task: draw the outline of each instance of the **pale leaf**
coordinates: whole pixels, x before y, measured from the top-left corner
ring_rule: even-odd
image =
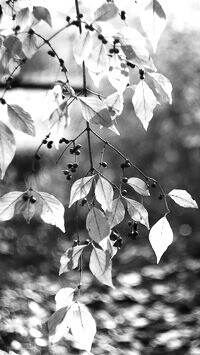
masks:
[[[35,129],[34,122],[31,117],[29,113],[27,112],[21,107],[17,105],[7,105],[7,110],[10,122],[14,128],[25,133],[29,135],[35,136]]]
[[[157,259],[158,264],[163,254],[171,243],[173,242],[173,233],[169,223],[166,217],[164,216],[155,224],[153,226],[150,231],[149,235],[149,239],[152,247],[156,255]]]
[[[125,198],[125,199],[127,203],[128,212],[131,218],[135,221],[140,223],[144,225],[149,229],[148,213],[144,206],[140,203],[137,201],[131,199]]]
[[[169,196],[179,205],[186,208],[198,208],[198,206],[196,202],[186,190],[174,189],[172,191],[168,193],[168,197]]]
[[[135,64],[141,68],[149,69],[152,71],[156,71],[156,69],[150,56],[149,52],[146,47],[146,41],[145,37],[141,35],[141,33],[131,27],[127,26],[126,26],[122,28],[122,29],[118,34],[120,41],[121,47],[125,55],[127,60],[130,60]]]
[[[49,126],[51,133],[51,137],[54,143],[56,149],[59,149],[59,141],[65,134],[65,129],[69,126],[70,122],[70,120],[68,114],[68,106],[67,101],[63,101],[53,112],[50,116],[49,119]]]
[[[133,189],[141,195],[144,196],[150,196],[149,189],[147,183],[140,179],[135,177],[131,177],[133,178],[129,178],[127,182]]]
[[[113,119],[114,119],[122,113],[123,109],[124,102],[122,93],[117,91],[117,92],[114,93],[108,96],[104,101],[104,102],[108,107],[110,115],[113,121]]]
[[[75,42],[74,41],[73,52],[74,56],[77,63],[78,64],[82,64],[82,62],[86,60],[89,55],[90,55],[92,51],[93,43],[90,31],[89,30],[81,33]]]
[[[158,42],[163,31],[166,25],[166,15],[160,3],[156,0],[151,0],[150,2],[145,9],[141,16],[141,22],[142,26],[148,37],[152,45],[153,51],[156,52]]]
[[[94,337],[96,333],[96,324],[94,319],[86,306],[78,302],[76,302],[73,306],[73,317],[71,322],[71,326],[70,328],[75,342],[77,342],[83,350],[90,351]]]
[[[78,245],[68,249],[61,257],[60,262],[61,265],[60,266],[59,275],[63,274],[62,273],[70,271],[78,267],[78,265],[79,259],[86,245]]]
[[[102,43],[95,47],[94,49],[87,59],[86,63],[88,71],[88,72],[94,83],[96,87],[98,87],[100,81],[107,72],[109,67],[109,61],[106,46]]]
[[[107,211],[106,215],[108,220],[108,222],[110,226],[110,228],[112,228],[116,225],[122,222],[125,216],[125,211],[123,203],[121,202],[120,198],[116,198],[118,199],[113,200],[112,204],[112,208],[111,211]]]
[[[81,104],[82,108],[82,113],[85,120],[93,124],[101,125],[102,126],[108,128],[112,126],[113,124],[112,120],[109,113],[107,106],[99,99],[92,97],[80,97],[79,100]]]
[[[96,278],[102,283],[114,288],[113,284],[112,283],[112,265],[110,255],[108,251],[105,251],[98,247],[93,246],[93,249],[90,258],[89,266],[91,271]]]
[[[153,116],[153,111],[157,104],[157,100],[153,92],[149,87],[144,80],[141,80],[137,86],[135,90],[134,94],[132,98],[132,102],[135,110],[136,115],[140,120],[145,130],[147,130],[149,123],[151,120]]]
[[[110,211],[112,208],[112,204],[114,193],[112,185],[104,178],[101,176],[100,175],[95,188],[95,196],[96,200],[100,203],[101,206],[104,211]]]
[[[113,54],[109,59],[109,66],[108,79],[113,87],[118,91],[122,93],[123,93],[129,83],[129,71],[128,67],[122,68],[121,65],[122,61],[120,59],[118,54]]]
[[[33,14],[35,18],[39,21],[42,20],[46,22],[51,28],[52,26],[51,16],[49,10],[47,8],[40,6],[33,6]]]
[[[87,216],[86,223],[86,227],[92,240],[93,240],[98,243],[110,234],[110,227],[108,223],[107,219],[103,212],[98,209],[95,207],[93,207],[89,212]]]
[[[70,196],[69,209],[72,205],[72,204],[81,199],[87,196],[90,190],[94,177],[95,176],[88,176],[79,179],[76,181],[74,183],[71,188]]]
[[[64,214],[65,210],[63,204],[51,194],[44,192],[37,192],[40,197],[41,197],[42,201],[42,210],[40,216],[43,221],[52,225],[54,225],[59,228],[64,232],[65,232],[64,219]]]
[[[0,122],[0,179],[3,179],[6,171],[13,158],[15,154],[16,146],[15,142],[15,138],[12,131],[11,131],[9,127],[2,122]]]
[[[58,310],[65,307],[70,307],[74,302],[74,297],[75,289],[67,287],[63,287],[65,288],[61,288],[57,293],[55,297],[56,305],[56,310]]]
[[[23,51],[27,58],[31,58],[36,52],[38,50],[37,43],[37,39],[36,35],[32,34],[27,34],[23,41],[22,46]]]
[[[23,192],[19,191],[12,191],[14,192],[10,192],[0,197],[0,221],[4,221],[9,220],[15,215],[15,207],[18,201],[19,201],[23,194]]]
[[[109,20],[113,18],[118,14],[119,10],[116,5],[112,2],[107,2],[109,3],[105,3],[102,5],[95,11],[94,16],[94,21],[105,21]]]
[[[169,104],[172,104],[172,85],[168,78],[167,79],[164,75],[157,73],[148,73],[148,75],[152,78],[155,89],[159,96],[160,100],[160,101],[164,103],[169,102]]]

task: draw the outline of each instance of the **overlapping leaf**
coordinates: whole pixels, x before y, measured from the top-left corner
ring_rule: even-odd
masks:
[[[118,91],[122,93],[123,93],[129,83],[129,71],[128,67],[124,67],[123,63],[120,58],[118,54],[113,54],[109,59],[109,64],[108,79],[113,87]]]
[[[34,122],[31,117],[29,113],[25,111],[22,107],[12,104],[14,105],[7,105],[7,110],[10,122],[14,128],[25,133],[30,135],[35,136],[35,129]]]
[[[86,60],[92,51],[93,43],[91,33],[89,30],[87,31],[82,32],[74,43],[73,52],[77,64],[82,64],[82,62]]]
[[[168,78],[167,79],[164,75],[157,73],[148,73],[151,78],[152,78],[155,89],[158,94],[161,101],[161,102],[166,103],[164,102],[169,102],[169,104],[172,104],[172,85]]]
[[[98,209],[95,207],[93,207],[89,212],[87,216],[86,223],[86,227],[90,236],[91,239],[98,243],[110,234],[110,227],[108,223],[107,219],[103,212]]]
[[[157,100],[153,92],[144,80],[141,80],[137,86],[136,87],[134,94],[132,98],[132,102],[135,110],[136,115],[140,120],[145,130],[147,130],[149,123],[151,120],[153,116],[153,111],[157,104]]]
[[[163,254],[167,249],[170,244],[172,243],[173,239],[173,233],[169,223],[166,217],[164,216],[155,224],[153,226],[150,231],[149,235],[149,239],[152,247],[156,255],[157,259],[158,264]]]
[[[78,265],[79,259],[86,245],[78,245],[70,248],[61,256],[60,263],[61,264],[60,266],[59,275],[63,274],[62,273],[70,271],[78,267]]]
[[[37,192],[37,193],[42,200],[42,210],[40,216],[43,221],[52,225],[54,225],[59,228],[64,232],[65,232],[64,219],[64,214],[65,210],[64,207],[60,201],[52,195],[48,193],[44,192]]]
[[[26,8],[22,8],[21,10],[17,12],[15,20],[15,24],[20,27],[21,30],[24,30],[26,27],[31,26],[32,20],[33,18],[32,13],[29,8],[30,7],[24,7]]]
[[[107,50],[105,45],[102,43],[95,47],[94,49],[87,59],[86,63],[89,75],[90,75],[96,87],[98,87],[100,82],[100,81],[107,72],[109,67],[109,63]]]
[[[105,21],[109,20],[113,18],[118,14],[119,10],[115,4],[113,3],[115,2],[107,2],[102,5],[95,11],[94,16],[94,21]]]
[[[23,51],[26,56],[26,57],[31,58],[36,52],[38,50],[37,45],[37,39],[36,35],[32,34],[27,34],[23,41],[22,46]]]
[[[94,248],[93,249],[90,258],[89,266],[91,271],[96,278],[102,283],[114,288],[113,284],[112,283],[112,267],[110,255],[108,251],[107,250],[105,251],[100,247],[97,245],[92,247]]]
[[[78,179],[77,181],[75,181],[71,188],[70,196],[69,209],[72,205],[72,204],[81,199],[85,197],[86,197],[90,190],[94,177],[95,176],[89,176]]]
[[[100,203],[101,206],[104,211],[109,211],[112,209],[112,205],[113,199],[114,194],[112,185],[103,177],[101,176],[100,175],[95,188],[95,196],[96,200]]]
[[[112,207],[111,211],[107,211],[106,215],[108,222],[110,226],[110,228],[112,228],[118,224],[122,222],[125,216],[125,211],[123,203],[122,203],[120,198],[116,198],[118,199],[114,199],[112,203]]]
[[[53,112],[50,116],[49,119],[49,126],[51,133],[51,137],[54,142],[56,149],[59,149],[59,142],[60,138],[64,136],[65,129],[69,126],[70,122],[70,119],[68,115],[68,105],[67,101],[63,101]]]
[[[52,22],[50,13],[48,9],[44,7],[40,6],[33,6],[33,14],[35,18],[39,21],[42,20],[47,23],[51,28],[52,26]]]
[[[15,138],[12,131],[11,131],[9,127],[2,122],[0,122],[0,179],[3,179],[6,171],[13,158],[15,154],[16,146],[15,142]]]
[[[196,202],[186,190],[174,189],[168,193],[168,197],[169,196],[179,205],[186,208],[198,208],[198,206]]]
[[[129,178],[127,182],[133,189],[141,195],[144,196],[150,196],[149,189],[147,183],[140,179],[135,177],[131,177],[133,178]]]
[[[131,199],[125,198],[125,199],[127,203],[128,212],[131,218],[135,221],[140,223],[144,225],[149,229],[148,213],[144,206],[140,203],[137,201]]]
[[[122,93],[117,91],[117,92],[114,93],[108,96],[104,101],[104,103],[108,106],[109,112],[111,116],[112,120],[114,119],[122,113],[123,109],[124,102]]]
[[[83,97],[79,98],[81,104],[83,117],[85,118],[85,120],[91,123],[95,124],[100,125],[107,128],[113,125],[107,106],[99,99],[92,97]]]
[[[152,45],[153,51],[156,52],[158,42],[163,31],[166,25],[166,16],[164,11],[160,3],[156,0],[151,0],[150,2],[145,9],[141,16],[141,22],[142,26],[148,37]]]

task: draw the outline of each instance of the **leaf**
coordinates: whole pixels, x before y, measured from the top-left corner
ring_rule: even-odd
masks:
[[[37,193],[40,197],[42,200],[42,210],[40,214],[41,219],[46,223],[48,223],[52,225],[54,225],[59,228],[64,232],[65,232],[64,219],[64,214],[65,210],[63,204],[57,199],[52,195],[46,192],[37,192]]]
[[[41,213],[42,207],[42,202],[40,198],[41,197],[38,197],[36,192],[32,190],[28,190],[23,193],[21,193],[21,197],[18,200],[15,206],[15,214],[19,214],[22,213],[27,223],[29,224],[31,220],[37,211],[38,214]],[[31,202],[31,198],[33,198],[33,202]]]
[[[10,122],[13,126],[16,129],[30,135],[35,136],[35,129],[34,122],[31,117],[29,113],[25,111],[24,110],[23,108],[17,105],[7,105],[7,110]]]
[[[89,212],[87,216],[86,223],[86,229],[87,229],[92,240],[93,240],[97,243],[98,243],[110,234],[110,227],[107,220],[106,216],[104,215],[102,211],[101,211],[95,207],[93,207]]]
[[[110,3],[105,3],[102,5],[95,11],[94,16],[94,21],[105,21],[109,20],[113,18],[119,13],[119,9],[117,7],[113,2],[108,2]]]
[[[169,102],[169,104],[172,104],[172,85],[168,78],[167,79],[164,75],[157,73],[148,73],[149,76],[153,79],[153,83],[155,87],[156,91],[159,95],[161,99],[162,102]]]
[[[127,203],[128,212],[131,218],[135,221],[140,223],[144,225],[149,229],[148,213],[144,206],[140,203],[136,201],[131,199],[125,198],[125,199]]]
[[[70,122],[70,120],[68,114],[68,105],[67,101],[64,101],[56,108],[50,116],[49,119],[49,127],[51,131],[51,137],[54,142],[56,149],[59,149],[59,142],[60,138],[64,136],[65,129],[69,126]]]
[[[86,63],[88,71],[88,72],[94,83],[96,87],[98,87],[100,82],[100,81],[107,72],[109,67],[109,63],[107,50],[105,45],[102,42],[101,44],[94,48],[94,49],[87,59]]]
[[[6,48],[6,52],[7,60],[8,61],[16,56],[19,56],[19,58],[22,54],[22,43],[17,36],[11,35],[7,37],[6,37],[3,43],[4,47]]]
[[[112,120],[116,118],[116,116],[118,116],[122,113],[123,109],[124,102],[122,93],[117,91],[117,92],[114,93],[108,96],[104,101],[104,102],[108,107],[110,115]]]
[[[67,307],[69,308],[74,302],[74,296],[76,289],[71,288],[67,287],[63,287],[65,288],[61,288],[57,293],[55,297],[56,305],[56,310],[58,310],[62,308]]]
[[[52,23],[51,16],[48,9],[44,7],[40,6],[33,6],[33,14],[36,19],[40,21],[41,20],[45,21],[50,27],[52,27]]]
[[[20,29],[23,30],[27,27],[30,26],[31,26],[32,20],[32,14],[29,9],[30,8],[26,7],[17,12],[15,20],[15,25],[20,26]]]
[[[156,105],[157,105],[157,101],[155,96],[153,92],[149,87],[144,80],[141,80],[137,86],[136,87],[135,92],[132,98],[132,102],[135,110],[136,115],[141,121],[145,130],[147,130],[149,123],[151,120],[153,116],[153,111]]]
[[[73,336],[75,342],[78,342],[82,349],[83,349],[89,352],[91,348],[94,337],[96,333],[96,324],[94,319],[89,311],[87,307],[78,302],[76,302],[73,306],[73,316],[71,324],[71,332]]]
[[[169,196],[179,205],[186,208],[198,208],[198,206],[195,200],[193,200],[191,196],[186,190],[174,189],[172,191],[168,193],[168,197]]]
[[[107,128],[113,125],[107,106],[99,99],[92,97],[80,97],[79,100],[81,104],[82,108],[82,113],[85,120],[91,123],[100,125]]]
[[[60,262],[61,265],[60,266],[59,275],[63,274],[62,273],[70,271],[78,267],[78,265],[79,259],[86,245],[78,245],[68,249],[61,257]]]
[[[86,197],[90,190],[94,177],[94,175],[90,176],[89,176],[82,178],[81,178],[74,182],[74,183],[71,188],[70,197],[69,208],[71,207],[73,203],[85,197]]]
[[[118,224],[122,222],[125,216],[125,211],[124,206],[120,199],[121,198],[116,198],[118,199],[113,200],[112,204],[112,208],[111,211],[107,211],[106,216],[108,220],[108,222],[110,226],[110,228],[112,228]]]
[[[27,58],[31,58],[36,52],[38,50],[37,43],[37,39],[36,35],[32,34],[27,34],[23,41],[22,46],[23,51]]]
[[[104,211],[110,211],[112,208],[112,203],[114,194],[112,185],[104,178],[101,176],[99,176],[99,178],[95,188],[95,196],[96,200],[100,203],[101,206]]]
[[[12,131],[11,131],[9,127],[2,122],[0,122],[0,179],[3,179],[6,171],[13,158],[15,154],[16,146],[15,142],[15,138]]]
[[[71,322],[73,315],[71,308],[67,309],[67,307],[63,307],[58,310],[52,315],[48,321],[48,323],[49,341],[53,344],[54,344],[60,340],[61,338],[67,334],[70,328]]]
[[[141,22],[142,26],[148,37],[152,45],[153,51],[156,52],[158,42],[163,31],[166,25],[166,15],[160,3],[156,0],[152,0],[147,6],[141,16]]]
[[[91,53],[92,52],[93,44],[91,33],[89,30],[87,31],[82,32],[74,43],[73,49],[73,53],[76,61],[78,65],[82,64],[82,62],[86,60]]]
[[[156,69],[150,56],[149,52],[146,47],[146,39],[145,37],[141,35],[141,33],[131,27],[127,26],[125,26],[119,31],[118,36],[120,41],[121,47],[125,55],[127,60],[130,60],[136,65],[140,68],[150,69],[152,71],[156,71]]]
[[[141,195],[144,196],[150,196],[149,189],[147,183],[142,180],[138,178],[132,177],[133,178],[129,178],[127,182],[133,189]]]
[[[15,214],[15,207],[17,203],[23,194],[23,192],[19,191],[14,191],[3,195],[3,196],[0,197],[0,221],[6,221],[11,219]]]
[[[118,54],[114,54],[110,57],[109,58],[109,66],[108,79],[113,87],[118,91],[122,93],[123,93],[129,83],[129,71],[128,67],[122,67],[121,64],[124,63],[120,59]]]
[[[94,276],[102,283],[114,288],[113,284],[112,283],[112,268],[111,259],[108,251],[106,251],[102,250],[99,246],[97,247],[93,246],[93,249],[90,258],[89,267]]]
[[[149,239],[152,247],[156,255],[157,259],[158,264],[163,254],[171,243],[172,243],[173,239],[173,233],[169,223],[166,217],[164,216],[155,224],[153,226],[150,231],[149,235]]]

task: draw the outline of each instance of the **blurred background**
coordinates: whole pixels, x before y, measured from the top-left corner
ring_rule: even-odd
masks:
[[[113,282],[117,289],[112,290],[98,283],[88,271],[87,254],[84,260],[85,272],[83,282],[82,300],[90,309],[96,319],[98,328],[93,347],[93,354],[98,355],[162,355],[200,355],[200,287],[199,283],[200,269],[200,258],[199,211],[178,207],[171,201],[170,206],[171,212],[169,220],[174,232],[174,241],[157,266],[155,256],[149,244],[147,232],[141,227],[139,240],[129,240],[127,236],[129,229],[126,222],[118,228],[123,240],[123,246],[113,261]],[[158,71],[170,79],[173,86],[173,104],[157,107],[147,133],[146,133],[133,111],[130,89],[125,94],[125,109],[118,122],[120,138],[102,131],[102,135],[121,150],[148,175],[158,180],[167,192],[175,188],[186,189],[199,204],[200,140],[200,107],[199,103],[200,91],[200,6],[199,1],[161,1],[167,13],[167,25],[159,43],[157,53],[153,58]],[[75,233],[75,212],[72,206],[71,210],[66,209],[66,234],[62,234],[57,228],[45,224],[34,218],[28,226],[20,215],[9,221],[0,224],[0,354],[42,355],[53,354],[83,354],[68,338],[55,345],[49,345],[45,323],[55,309],[54,297],[59,288],[76,285],[78,276],[76,272],[63,275],[58,279],[59,260],[64,251],[71,246]],[[5,97],[8,102],[18,104],[31,113],[36,122],[37,138],[27,137],[23,133],[17,135],[17,153],[6,174],[5,180],[0,182],[1,194],[14,190],[23,191],[26,187],[31,168],[33,154],[40,142],[48,132],[47,123],[42,121],[46,108],[45,99],[48,91],[58,78],[59,69],[55,60],[47,55],[48,48],[43,47],[23,68],[16,78],[21,86],[26,85],[27,89],[17,88],[9,91]],[[58,164],[54,164],[60,153],[54,149],[41,149],[41,159],[38,163],[35,184],[39,191],[46,191],[55,195],[67,208],[71,183],[67,182],[61,170],[72,160],[70,154],[66,153]],[[75,37],[74,30],[60,33],[52,42],[70,70],[70,79],[73,87],[77,89],[81,87],[81,68],[75,65],[71,50]],[[65,18],[70,12],[71,2],[60,1],[59,9],[55,10],[52,2],[47,1],[53,17],[53,27],[56,32],[65,22]],[[107,149],[104,158],[109,165],[105,173],[117,183],[119,181],[121,161]],[[162,216],[163,202],[158,200],[158,193],[155,189],[151,204],[147,200],[151,226]],[[66,132],[66,138],[74,137],[84,124],[75,105],[70,113],[73,122]],[[82,137],[79,142],[83,146],[80,158],[80,166],[73,178],[72,182],[79,178],[89,167],[87,144]],[[80,209],[79,226],[83,238],[87,237],[85,231],[85,222],[86,210]],[[103,146],[94,139],[93,154],[98,164]],[[41,24],[38,29],[48,38],[52,33],[46,24]],[[112,88],[105,80],[100,87],[103,92],[112,93]],[[135,171],[130,170],[127,177],[138,176]],[[1,29],[8,24],[3,18],[0,24]],[[93,90],[92,82],[88,81]],[[128,0],[123,3],[127,6]]]

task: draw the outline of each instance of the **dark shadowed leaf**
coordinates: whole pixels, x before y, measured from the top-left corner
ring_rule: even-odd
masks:
[[[23,108],[17,105],[7,105],[7,110],[10,122],[14,128],[25,133],[30,135],[35,136],[35,129],[34,122],[31,117],[29,113],[25,111],[24,110]]]
[[[89,212],[87,216],[86,223],[86,227],[92,240],[93,240],[97,243],[98,243],[110,234],[110,227],[108,223],[107,219],[103,212],[98,209],[95,207],[93,207]]]
[[[36,19],[40,21],[41,20],[45,21],[51,28],[52,26],[51,16],[49,10],[47,8],[40,6],[33,6],[33,14]]]
[[[13,158],[15,154],[16,146],[15,142],[15,138],[12,131],[11,131],[9,127],[2,122],[0,122],[0,178],[3,179],[6,171]]]
[[[166,217],[164,216],[155,224],[153,226],[150,231],[149,235],[149,239],[152,247],[156,255],[157,259],[158,264],[163,254],[171,243],[173,242],[173,233],[169,223]]]
[[[74,183],[71,188],[70,197],[69,208],[71,207],[73,203],[85,197],[86,197],[90,190],[94,178],[94,174],[93,176],[89,176],[82,178],[81,178],[74,182]]]
[[[109,3],[105,3],[102,5],[95,11],[94,16],[94,21],[105,21],[109,20],[113,18],[118,14],[119,10],[116,5],[112,2],[107,2]]]
[[[114,193],[112,185],[104,178],[101,176],[100,175],[95,188],[95,196],[96,200],[100,203],[101,206],[104,211],[109,211],[112,209],[112,205],[113,197]]]

